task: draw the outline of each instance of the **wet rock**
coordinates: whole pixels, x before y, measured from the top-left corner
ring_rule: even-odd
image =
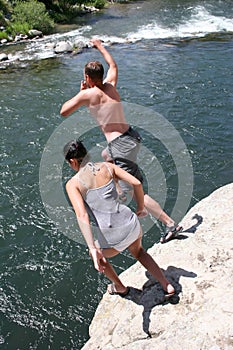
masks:
[[[23,40],[27,40],[28,38],[28,36],[23,34],[18,34],[20,35],[16,35],[14,39],[14,42],[22,41]]]
[[[8,54],[7,56],[4,52],[3,54],[0,54],[0,62],[8,60]]]
[[[45,46],[45,48],[49,49],[53,49],[57,46],[56,45],[55,43],[46,43]]]
[[[97,12],[100,10],[98,9],[93,6],[89,6],[82,4],[81,7],[82,12],[85,13]]]
[[[71,42],[67,41],[62,41],[58,43],[57,43],[54,49],[55,53],[59,53],[72,52],[73,50],[73,46]]]
[[[30,38],[41,37],[43,36],[43,33],[40,31],[33,29],[28,31],[30,32],[28,33]]]
[[[80,51],[81,51],[86,48],[88,48],[88,43],[80,40],[75,40],[73,46],[74,44],[74,47]]]

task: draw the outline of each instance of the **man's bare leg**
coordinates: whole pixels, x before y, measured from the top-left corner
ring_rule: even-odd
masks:
[[[148,195],[146,194],[145,193],[144,200],[144,204],[149,213],[150,213],[164,224],[169,227],[174,225],[174,220],[167,215],[162,209],[158,203]]]
[[[183,230],[182,226],[176,224],[174,220],[165,213],[157,202],[149,196],[145,194],[144,198],[145,206],[148,211],[149,212],[159,220],[166,226],[166,228],[164,232],[161,236],[160,241],[161,243],[165,243],[169,241],[171,239],[177,236],[179,232]]]

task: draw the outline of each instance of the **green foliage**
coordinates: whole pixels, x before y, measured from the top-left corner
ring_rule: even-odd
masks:
[[[7,21],[5,17],[7,15],[9,15],[12,10],[11,6],[9,4],[6,0],[0,0],[0,26],[5,26],[3,27],[7,26]]]
[[[17,34],[28,34],[29,29],[36,29],[42,31],[43,34],[51,34],[54,28],[54,21],[57,23],[68,23],[81,14],[83,14],[81,10],[81,5],[93,6],[101,10],[106,4],[108,0],[40,0],[40,2],[37,0],[0,0],[0,25],[7,28],[6,32],[1,33],[1,36],[5,38],[8,35],[13,37]],[[9,18],[7,21],[5,17]]]
[[[92,2],[91,2],[93,6],[99,9],[105,8],[104,7],[106,3],[106,1],[104,0],[96,0]]]
[[[6,32],[4,31],[0,31],[0,40],[5,39],[9,40],[8,39],[8,36]]]
[[[23,34],[27,35],[30,29],[32,29],[32,27],[27,23],[13,22],[15,23],[11,23],[10,26],[8,26],[6,31],[8,35],[14,37],[18,34]]]
[[[3,26],[4,26],[6,22],[5,23],[5,19],[1,11],[0,14],[0,25]]]
[[[51,33],[54,27],[54,23],[53,21],[46,10],[45,4],[37,1],[35,0],[29,0],[28,2],[24,1],[17,1],[16,5],[14,8],[12,19],[14,23],[19,23],[23,24],[27,23],[31,30],[32,29],[36,29],[42,31],[43,34],[47,34]]]
[[[11,7],[9,3],[10,2],[8,2],[5,0],[0,0],[0,17],[2,13],[3,14],[5,15],[7,14],[11,11]]]
[[[103,8],[107,2],[106,0],[39,0],[42,1],[46,6],[47,10],[49,10],[50,16],[53,18],[56,23],[71,23],[73,19],[79,17],[77,16],[83,15],[83,11],[81,5],[89,6],[93,6],[99,9]]]

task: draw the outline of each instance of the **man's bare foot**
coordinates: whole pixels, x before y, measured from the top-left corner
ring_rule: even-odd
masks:
[[[182,233],[183,228],[182,226],[175,224],[173,226],[169,227],[167,226],[165,231],[161,236],[160,243],[165,243],[176,237],[181,231]]]

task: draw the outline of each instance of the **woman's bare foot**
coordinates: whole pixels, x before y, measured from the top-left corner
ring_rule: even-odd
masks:
[[[115,284],[109,284],[107,290],[110,295],[118,295],[122,297],[126,297],[124,296],[128,295],[130,288],[128,287],[123,288],[125,289],[119,289],[119,290],[117,289]]]
[[[175,294],[175,290],[173,286],[170,284],[169,283],[166,287],[165,294],[165,298],[168,298],[174,295]]]

